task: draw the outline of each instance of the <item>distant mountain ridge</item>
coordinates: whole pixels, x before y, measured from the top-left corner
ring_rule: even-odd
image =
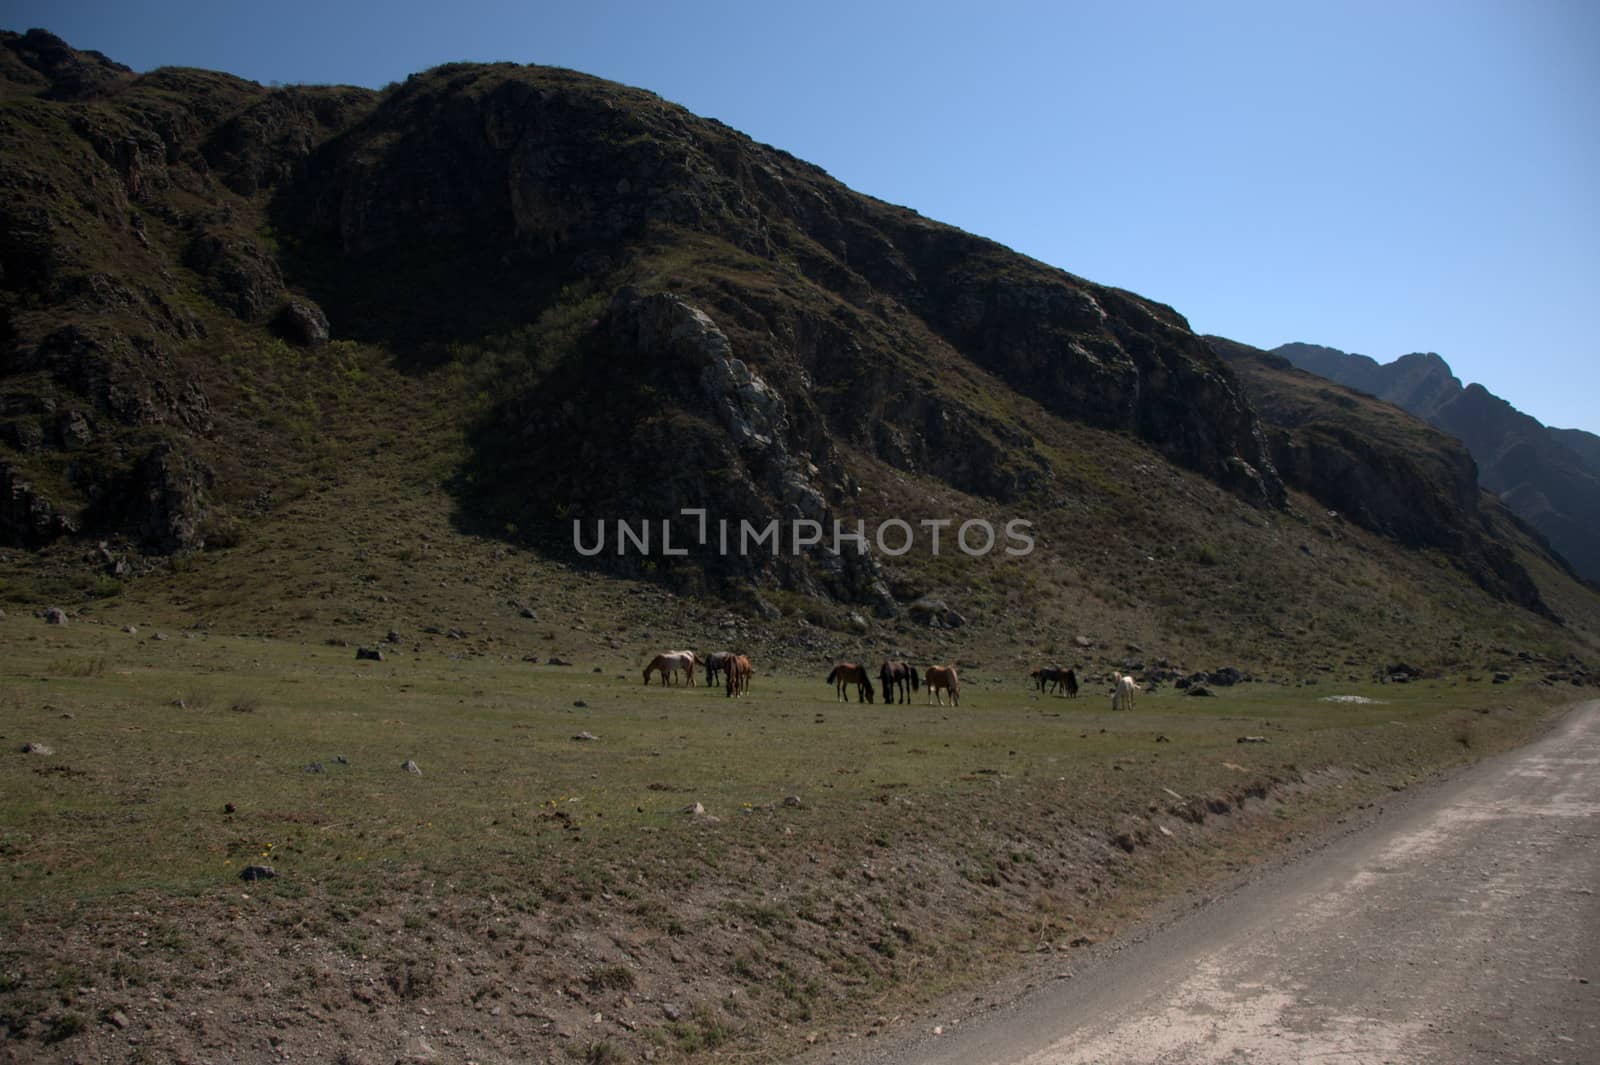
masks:
[[[1464,387],[1445,360],[1435,353],[1412,353],[1384,365],[1367,356],[1316,345],[1292,342],[1272,350],[1297,367],[1391,403],[1452,434],[1465,444],[1479,468],[1479,483],[1502,498],[1513,511],[1540,531],[1581,576],[1592,583],[1600,583],[1600,437],[1580,430],[1551,429],[1476,383]]]

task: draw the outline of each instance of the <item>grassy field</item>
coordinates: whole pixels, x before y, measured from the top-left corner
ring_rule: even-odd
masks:
[[[128,633],[108,623],[59,627],[8,617],[0,686],[0,916],[0,1030],[19,1052],[64,1060],[315,1060],[388,1061],[434,1051],[472,1060],[688,1060],[707,1052],[765,1061],[811,1037],[911,1015],[927,996],[981,977],[1016,949],[1072,949],[1110,934],[1152,899],[1223,873],[1275,843],[1437,770],[1519,741],[1572,689],[1450,678],[1404,685],[1241,685],[1204,700],[1159,690],[1119,715],[1095,688],[1077,701],[1038,695],[1013,678],[975,670],[964,679],[962,707],[838,704],[821,678],[758,672],[750,697],[639,684],[640,653],[594,653],[565,668],[404,643],[381,662],[356,662],[353,648],[191,631]],[[244,884],[241,869],[270,863],[276,878]]]

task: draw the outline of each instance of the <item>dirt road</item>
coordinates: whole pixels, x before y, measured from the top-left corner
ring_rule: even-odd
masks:
[[[1369,827],[1274,871],[1062,979],[1042,979],[1021,999],[967,1017],[958,1008],[925,1020],[913,1031],[834,1055],[831,1061],[907,1065],[1085,1065],[1225,1063],[1600,1063],[1600,701],[1577,707],[1550,735],[1529,747],[1488,761],[1389,810]]]

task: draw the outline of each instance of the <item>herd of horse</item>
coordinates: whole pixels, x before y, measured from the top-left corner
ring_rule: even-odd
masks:
[[[729,698],[748,693],[752,669],[749,657],[731,652],[715,652],[702,656],[692,650],[657,653],[643,669],[644,684],[649,685],[652,672],[659,674],[663,687],[682,676],[684,683],[694,686],[696,669],[703,667],[706,686],[715,686],[720,675]],[[956,667],[947,665],[928,666],[919,680],[918,671],[906,661],[883,661],[877,676],[886,703],[909,703],[911,694],[926,686],[928,703],[944,704],[944,693],[949,692],[952,706],[959,706],[960,685]],[[836,701],[848,702],[849,687],[855,686],[857,702],[873,703],[876,692],[868,667],[852,662],[837,663],[825,680],[835,687]],[[1075,669],[1052,666],[1033,669],[1029,675],[1040,692],[1077,697],[1080,687]],[[1133,677],[1113,672],[1112,710],[1132,710],[1135,692],[1142,690]]]
[[[944,694],[949,693],[952,705],[959,705],[959,677],[954,666],[929,666],[920,680],[916,669],[905,661],[884,661],[878,675],[885,703],[894,704],[898,693],[900,703],[909,703],[911,693],[925,686],[928,691],[927,702],[944,705]],[[836,665],[825,680],[835,685],[837,701],[848,701],[848,689],[852,685],[856,686],[857,702],[873,703],[875,692],[868,667],[855,663],[845,662]]]
[[[748,656],[725,652],[717,652],[702,656],[693,651],[682,650],[665,652],[655,655],[645,667],[643,673],[644,683],[648,686],[652,672],[659,673],[663,687],[673,681],[681,674],[686,684],[694,685],[696,668],[703,665],[707,686],[715,685],[719,675],[723,677],[727,696],[731,698],[748,693],[752,666]]]

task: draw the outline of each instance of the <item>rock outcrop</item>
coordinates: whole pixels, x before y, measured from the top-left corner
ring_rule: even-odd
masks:
[[[449,65],[412,78],[313,159],[310,180],[293,194],[293,225],[315,232],[364,268],[383,269],[384,256],[422,241],[493,246],[508,262],[560,274],[563,281],[593,283],[673,242],[693,256],[725,244],[733,271],[715,292],[679,291],[710,313],[726,313],[730,329],[749,328],[762,355],[790,358],[819,381],[840,375],[870,393],[916,398],[929,389],[927,347],[947,348],[1063,418],[1137,434],[1173,461],[1206,474],[1260,505],[1278,506],[1283,496],[1254,417],[1238,394],[1229,372],[1172,309],[1048,268],[993,243],[850,191],[817,169],[645,93],[568,72],[500,66]],[[1026,492],[1031,476],[988,451],[1024,450],[1025,437],[1002,425],[965,423],[928,450],[936,456],[961,455],[976,468],[935,469],[967,491]],[[928,470],[918,441],[898,439],[890,427],[872,449]],[[757,277],[741,277],[736,262],[762,272],[791,270],[800,286],[777,289]],[[938,435],[939,411],[923,410],[902,419]],[[956,385],[932,381],[940,406]]]

